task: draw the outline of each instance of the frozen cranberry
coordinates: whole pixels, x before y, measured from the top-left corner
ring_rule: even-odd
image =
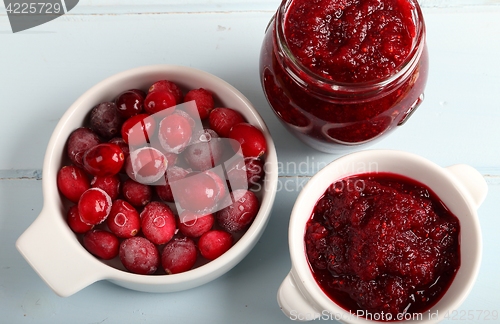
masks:
[[[170,184],[175,202],[183,209],[201,213],[207,213],[213,211],[216,206],[219,195],[219,188],[215,180],[210,176],[205,173],[198,173],[193,175],[188,176],[183,179]]]
[[[161,111],[168,112],[166,113],[171,113],[174,111],[176,103],[176,98],[174,94],[170,92],[164,91],[155,91],[153,92],[149,92],[146,97],[144,103],[144,109],[148,114],[152,115]]]
[[[118,95],[115,101],[116,107],[119,114],[121,116],[124,118],[129,118],[142,112],[143,110],[144,97],[136,91],[127,90]]]
[[[196,262],[197,258],[197,251],[196,246],[193,240],[189,238],[186,237],[182,238],[176,238],[171,241],[167,243],[162,252],[161,259],[162,266],[167,274],[174,274],[184,272],[189,270],[193,267]]]
[[[166,80],[160,80],[151,85],[148,91],[148,92],[163,91],[169,92],[173,94],[176,100],[176,104],[179,104],[183,102],[183,98],[184,96],[181,90],[177,84],[173,82]]]
[[[120,243],[117,237],[113,234],[107,231],[96,229],[94,229],[84,234],[83,239],[83,245],[89,252],[98,257],[102,259],[107,260],[111,259],[117,256],[119,251],[119,247]]]
[[[204,129],[193,136],[192,144],[186,147],[183,153],[184,158],[191,168],[202,171],[210,169],[219,164],[224,152],[223,147],[223,141],[218,136],[216,132],[210,129]]]
[[[120,193],[120,186],[121,182],[119,176],[117,175],[113,175],[111,176],[107,176],[101,177],[95,176],[91,181],[91,187],[98,188],[99,188],[105,191],[110,196],[112,200],[116,200],[118,197]]]
[[[248,123],[239,123],[232,127],[229,134],[229,138],[236,140],[240,144],[243,156],[248,157],[259,157],[265,154],[267,147],[267,143],[265,138],[261,130],[252,125]]]
[[[125,169],[128,176],[132,179],[140,183],[147,184],[155,183],[163,177],[168,166],[168,161],[164,154],[155,148],[146,146],[131,152],[128,159],[127,158]]]
[[[179,216],[179,220],[178,227],[180,232],[187,237],[191,237],[195,238],[199,237],[205,233],[212,229],[215,221],[213,214],[208,214],[202,215],[188,211],[183,211]]]
[[[122,151],[118,145],[110,143],[101,143],[89,149],[84,153],[83,162],[85,171],[95,176],[110,176],[119,173],[123,166],[125,157]]]
[[[74,203],[78,202],[79,198],[86,190],[90,188],[90,184],[87,175],[81,168],[74,166],[64,166],[57,172],[57,185],[61,194]]]
[[[67,154],[71,162],[77,166],[83,168],[83,155],[85,151],[101,143],[99,136],[93,131],[89,128],[85,127],[80,127],[73,131],[70,135],[67,142]]]
[[[205,258],[209,260],[213,260],[217,258],[223,254],[230,249],[233,244],[233,238],[231,234],[225,231],[221,230],[212,230],[203,234],[200,238],[198,242],[198,247],[201,255]]]
[[[163,244],[171,240],[175,233],[176,229],[176,224],[175,215],[168,205],[157,201],[153,201],[146,205],[140,215],[142,232],[146,238],[155,244]]]
[[[191,105],[187,106],[186,110],[193,118],[198,119],[196,118],[204,119],[208,118],[210,112],[214,107],[214,101],[213,96],[211,92],[203,88],[195,89],[189,91],[184,98],[184,102],[195,101],[196,105],[197,111],[191,111]]]
[[[122,184],[122,193],[126,200],[132,205],[136,207],[142,207],[149,203],[152,199],[153,192],[152,188],[148,185],[139,183],[131,179],[126,179]]]
[[[134,236],[139,232],[140,228],[140,219],[138,211],[129,203],[127,201],[120,199],[116,199],[113,203],[111,210],[106,222],[110,231],[114,233],[117,237],[124,238],[128,238]]]
[[[90,128],[92,129],[99,135],[106,139],[109,139],[115,136],[119,135],[123,121],[123,120],[118,111],[115,103],[111,102],[104,102],[99,104],[92,109],[90,113]]]
[[[121,130],[121,135],[125,142],[132,146],[139,146],[144,145],[149,142],[154,133],[156,129],[156,123],[154,119],[147,114],[138,114],[127,119],[123,124]]]
[[[112,204],[112,201],[110,197],[104,190],[97,188],[90,188],[82,194],[78,203],[78,209],[80,216],[81,220],[85,223],[91,225],[96,225],[102,223],[108,216],[110,212]]]
[[[160,185],[154,186],[156,192],[159,198],[167,202],[174,202],[174,199],[170,185],[172,183],[178,180],[182,179],[191,172],[179,166],[174,166],[171,168],[169,168],[165,174],[165,179],[166,183],[164,185]]]
[[[223,203],[228,206],[216,212],[215,216],[218,224],[225,230],[229,232],[238,232],[244,230],[253,221],[257,214],[259,209],[259,202],[255,194],[251,191],[238,189],[232,192],[230,196],[227,196]]]
[[[107,142],[110,143],[115,144],[119,146],[124,154],[125,160],[129,156],[130,152],[129,146],[122,137],[115,137],[111,139]]]
[[[136,237],[138,236],[126,239],[120,244],[119,251],[119,258],[126,269],[133,273],[146,275],[153,274],[157,269],[160,262],[160,257],[157,249],[155,245],[144,237]]]
[[[224,179],[224,177],[223,170],[221,169],[216,168],[216,169],[207,170],[202,173],[204,173],[210,176],[215,182],[217,186],[218,190],[218,200],[222,199],[229,191],[226,185],[226,181],[222,179]]]
[[[85,233],[91,230],[94,226],[95,225],[90,225],[83,222],[80,217],[78,210],[78,205],[73,205],[68,209],[67,216],[67,221],[68,225],[73,232],[78,234]]]
[[[187,145],[190,142],[192,134],[192,127],[188,119],[180,114],[173,114],[166,117],[160,121],[159,125],[159,129],[158,136],[160,145],[168,152],[176,153],[180,153]]]
[[[232,190],[239,189],[256,188],[261,183],[263,178],[265,174],[264,163],[261,159],[253,158],[245,158],[243,159],[238,159],[227,168],[227,175]]]
[[[173,153],[169,152],[165,152],[164,154],[167,160],[167,169],[173,167],[177,162],[178,158],[178,154]]]
[[[235,110],[230,108],[219,107],[214,109],[210,112],[209,118],[209,122],[210,128],[217,132],[220,137],[228,138],[231,128],[235,125],[239,123],[245,122],[244,118],[239,112]]]

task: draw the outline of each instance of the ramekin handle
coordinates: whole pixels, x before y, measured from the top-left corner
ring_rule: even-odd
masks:
[[[25,259],[53,291],[60,296],[65,297],[69,296],[97,281],[103,279],[103,267],[100,267],[101,263],[87,252],[83,248],[68,228],[60,228],[67,225],[61,222],[54,222],[53,217],[47,209],[44,209],[35,220],[18,239],[15,246]]]
[[[463,187],[466,193],[471,201],[475,206],[477,208],[482,204],[486,197],[488,190],[488,186],[484,178],[481,173],[474,168],[468,165],[464,164],[458,164],[447,167],[446,169],[453,174],[453,175]]]
[[[309,321],[319,317],[320,315],[317,310],[314,309],[300,291],[297,286],[293,277],[292,272],[290,272],[286,277],[280,286],[277,295],[278,304],[285,315],[294,320],[305,321]]]

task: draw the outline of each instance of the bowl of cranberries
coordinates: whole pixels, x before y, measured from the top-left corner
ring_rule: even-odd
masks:
[[[16,244],[19,251],[48,285],[59,295],[68,296],[99,280],[107,280],[124,287],[145,292],[170,292],[188,289],[204,284],[226,273],[247,255],[263,233],[270,215],[277,187],[277,156],[272,138],[261,116],[244,95],[228,83],[209,73],[188,67],[169,65],[154,65],[132,69],[107,78],[84,93],[65,113],[56,127],[48,144],[43,167],[43,209],[32,225],[21,235]]]
[[[292,267],[278,290],[278,302],[283,312],[290,318],[303,320],[332,319],[345,323],[364,323],[402,321],[425,323],[438,323],[460,306],[472,288],[477,276],[481,260],[482,242],[477,210],[485,198],[488,190],[487,184],[480,173],[468,165],[459,164],[444,168],[422,157],[402,151],[382,150],[369,150],[350,154],[335,160],[312,177],[299,195],[292,210],[289,227],[289,245]]]

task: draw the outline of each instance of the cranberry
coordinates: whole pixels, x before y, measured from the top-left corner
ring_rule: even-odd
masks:
[[[155,148],[146,146],[131,152],[128,159],[127,158],[125,169],[128,176],[132,179],[140,183],[147,184],[155,183],[163,177],[168,166],[168,161],[164,154]]]
[[[128,143],[121,137],[114,137],[107,142],[110,143],[118,145],[124,154],[125,160],[126,160],[130,153],[130,151]]]
[[[121,135],[125,142],[132,146],[141,146],[146,144],[150,142],[151,138],[155,132],[156,128],[156,123],[153,117],[152,117],[147,114],[138,114],[127,119],[123,124],[121,130]]]
[[[160,257],[157,249],[155,245],[144,237],[136,237],[138,236],[126,239],[120,244],[119,251],[119,258],[126,269],[133,273],[147,275],[155,273],[160,262]]]
[[[112,203],[111,197],[103,190],[98,188],[90,188],[82,194],[78,203],[78,210],[82,221],[87,224],[92,225],[96,225],[101,223],[107,218],[109,214],[111,209]]]
[[[254,126],[248,123],[240,123],[233,126],[229,134],[229,138],[236,140],[240,144],[243,156],[246,157],[255,157],[257,158],[265,154],[267,147],[267,143],[264,135],[261,130]]]
[[[221,204],[228,206],[216,212],[217,223],[225,230],[229,232],[239,232],[245,229],[255,218],[259,210],[259,201],[252,191],[239,189],[232,192],[230,196],[227,196]]]
[[[217,168],[215,169],[207,170],[202,173],[204,173],[210,176],[215,182],[217,186],[218,196],[217,200],[221,200],[229,191],[226,185],[226,181],[224,179],[223,181],[224,177],[223,170],[221,169]]]
[[[99,188],[105,191],[110,196],[112,200],[116,200],[118,197],[120,193],[120,186],[121,182],[119,176],[117,175],[113,175],[111,176],[107,176],[101,177],[95,176],[91,181],[91,187],[98,188]]]
[[[223,147],[223,143],[215,131],[208,129],[203,129],[194,136],[193,137],[192,145],[187,146],[183,153],[185,159],[189,166],[196,170],[207,170],[219,164],[224,152]]]
[[[175,109],[176,102],[176,98],[174,94],[170,92],[164,91],[156,91],[152,92],[149,92],[146,97],[144,103],[144,109],[148,114],[152,115],[161,111],[168,113],[172,113]]]
[[[83,159],[84,169],[89,173],[95,176],[110,176],[119,173],[124,163],[125,158],[123,152],[118,145],[110,143],[101,143],[87,150],[84,154]]]
[[[90,184],[87,175],[81,168],[74,166],[64,166],[57,172],[57,184],[58,188],[62,195],[74,203],[78,202],[80,197],[86,190],[90,188]]]
[[[146,205],[140,215],[142,231],[145,237],[152,242],[159,245],[170,241],[174,235],[176,230],[176,222],[174,213],[166,204],[157,201],[153,201]]]
[[[128,238],[134,236],[139,232],[140,228],[140,219],[138,211],[129,203],[124,200],[118,199],[113,202],[111,210],[106,222],[110,231],[114,233],[117,237],[124,238]]]
[[[192,269],[196,262],[197,258],[197,251],[196,246],[193,240],[189,238],[186,237],[182,238],[176,238],[171,241],[167,243],[163,250],[161,257],[161,262],[164,269],[167,274],[174,274],[184,272]]]
[[[212,229],[215,221],[213,214],[208,214],[202,215],[188,211],[183,211],[179,216],[179,220],[178,227],[180,232],[187,237],[191,237],[195,238],[199,237],[205,233]]]
[[[118,95],[115,101],[116,107],[118,112],[121,117],[125,118],[129,118],[142,112],[143,110],[144,97],[139,92],[135,91],[127,90]]]
[[[154,187],[157,194],[159,198],[167,202],[174,202],[174,198],[170,184],[178,180],[182,179],[191,172],[179,166],[174,166],[171,168],[169,168],[165,174],[165,179],[166,183],[163,185],[158,185]]]
[[[81,234],[81,233],[85,233],[91,230],[94,226],[95,225],[90,225],[83,222],[80,217],[78,210],[78,205],[73,205],[68,209],[67,216],[67,221],[68,225],[73,232]]]
[[[209,260],[214,260],[223,254],[230,249],[233,244],[233,238],[231,234],[225,231],[221,230],[212,230],[203,234],[200,238],[198,242],[198,247],[201,255],[205,258]]]
[[[199,173],[188,176],[183,179],[170,184],[175,202],[182,209],[188,210],[201,213],[207,213],[212,211],[216,207],[219,194],[219,188],[216,182],[212,177],[205,173]]]
[[[196,106],[192,105],[188,105],[186,109],[189,114],[194,118],[197,119],[198,115],[201,120],[208,118],[211,110],[214,109],[214,101],[213,96],[211,92],[203,88],[198,88],[200,89],[195,89],[191,90],[186,94],[184,98],[184,102],[195,101]],[[196,111],[192,110],[195,106],[197,109]]]
[[[166,80],[160,80],[151,85],[148,91],[148,92],[163,91],[172,93],[174,95],[176,102],[176,104],[179,104],[183,102],[183,98],[184,96],[181,90],[178,85],[173,82]]]
[[[109,232],[102,230],[94,229],[84,234],[83,239],[83,245],[89,252],[98,257],[105,260],[109,260],[112,259],[118,255],[120,242],[117,237],[113,234]]]
[[[245,122],[244,118],[239,112],[235,110],[230,108],[219,107],[212,110],[209,115],[209,122],[210,128],[217,132],[220,137],[228,138],[230,130],[235,125],[239,123]]]
[[[248,157],[250,158],[239,159],[235,160],[227,169],[227,176],[232,190],[239,189],[257,188],[262,181],[265,174],[264,163],[261,159],[254,158]]]
[[[101,143],[99,136],[93,131],[89,128],[85,127],[80,127],[73,131],[70,135],[67,142],[67,154],[72,163],[79,167],[83,168],[83,155],[85,151]]]
[[[180,114],[173,114],[166,117],[160,121],[159,125],[159,129],[158,136],[160,145],[168,152],[177,153],[177,154],[183,151],[190,141],[192,134],[192,127],[189,119],[184,116]]]
[[[92,109],[90,113],[90,128],[92,129],[99,135],[106,139],[109,139],[119,134],[123,121],[123,120],[118,111],[115,103],[111,102],[104,102],[99,104]]]
[[[122,193],[126,200],[132,205],[136,207],[142,207],[149,203],[152,199],[153,192],[152,188],[148,185],[139,183],[131,179],[126,179],[122,184]]]

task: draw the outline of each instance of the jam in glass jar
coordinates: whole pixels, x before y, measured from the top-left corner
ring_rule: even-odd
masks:
[[[405,122],[422,101],[428,72],[428,55],[425,43],[425,26],[421,10],[416,0],[283,0],[267,29],[260,54],[260,77],[267,100],[278,117],[288,130],[304,142],[318,150],[329,153],[342,153],[371,144],[385,136]]]

